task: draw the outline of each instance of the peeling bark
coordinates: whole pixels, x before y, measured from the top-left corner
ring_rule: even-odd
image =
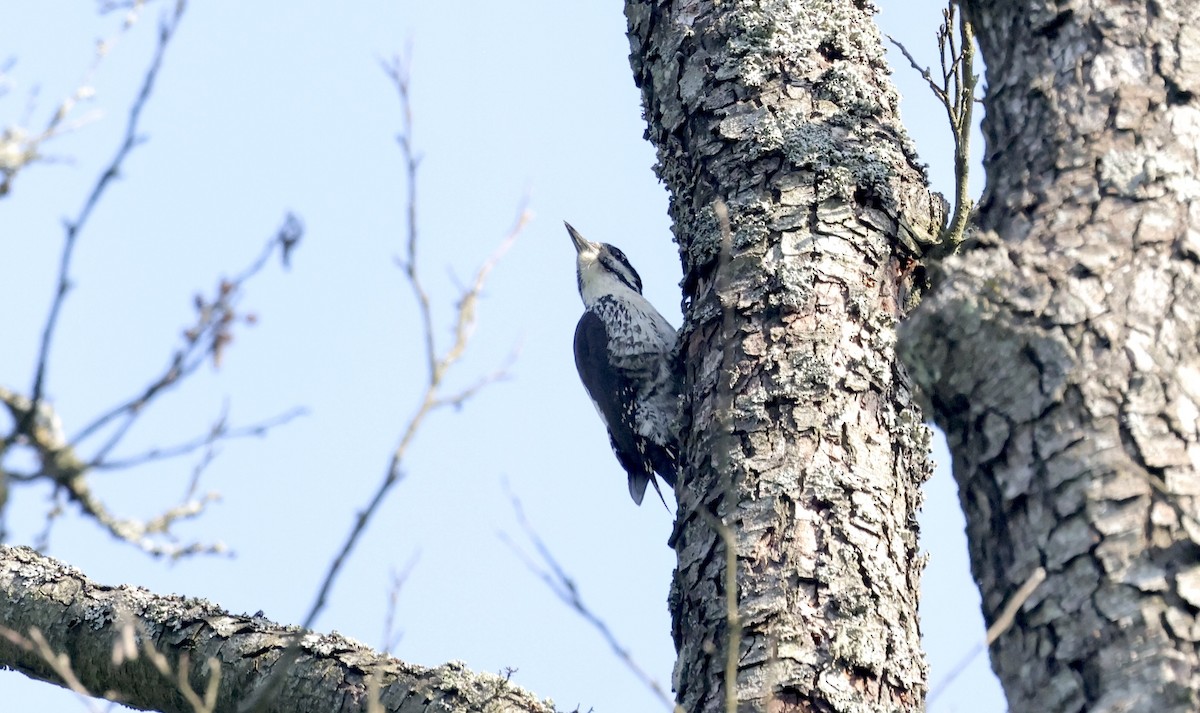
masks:
[[[73,671],[87,689],[97,694],[112,690],[125,705],[173,713],[193,712],[172,681],[165,679],[144,656],[117,666],[113,663],[113,649],[122,632],[121,617],[133,616],[153,646],[175,666],[186,653],[192,689],[203,691],[209,679],[208,658],[215,657],[221,669],[221,685],[216,711],[232,713],[275,673],[276,665],[298,634],[302,636],[299,656],[282,674],[284,683],[261,711],[286,713],[367,711],[367,678],[377,676],[381,686],[380,701],[388,712],[554,713],[554,708],[495,675],[474,673],[455,661],[436,668],[418,667],[387,656],[338,634],[319,634],[276,624],[260,616],[234,615],[203,599],[158,595],[129,585],[110,587],[96,584],[76,569],[23,547],[0,546],[0,623],[23,636],[36,626],[56,653],[68,653]],[[31,677],[63,685],[43,658],[0,635],[0,661]]]
[[[1196,496],[1200,495],[1200,176],[1200,8],[1194,0],[1156,0],[1143,4],[1115,0],[1021,1],[976,0],[965,3],[987,67],[985,110],[987,189],[978,214],[980,240],[942,266],[935,288],[906,326],[903,345],[913,375],[929,395],[937,421],[948,436],[967,520],[973,568],[989,623],[1035,568],[1044,566],[1049,576],[990,650],[1013,711],[1200,710],[1200,546]]]
[[[674,678],[678,703],[689,713],[723,710],[727,631],[723,547],[709,512],[731,529],[737,541],[738,612],[744,629],[737,657],[736,700],[751,710],[877,711],[922,709],[926,676],[917,623],[919,484],[930,474],[929,437],[893,351],[895,328],[914,280],[914,255],[941,227],[944,204],[931,195],[901,125],[870,2],[627,1],[632,70],[642,91],[649,138],[657,148],[657,173],[671,191],[671,212],[683,262],[685,323],[680,335],[686,378],[684,464],[674,542],[679,558],[671,596],[674,637],[679,656]],[[726,241],[715,204],[727,205],[730,231]]]

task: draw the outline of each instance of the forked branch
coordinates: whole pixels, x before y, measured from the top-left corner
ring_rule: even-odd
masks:
[[[935,78],[929,69],[921,67],[903,44],[890,36],[888,38],[904,55],[911,65],[924,79],[943,107],[951,127],[954,143],[955,196],[954,209],[950,221],[943,230],[935,252],[939,256],[953,253],[964,240],[973,207],[968,182],[973,109],[978,78],[974,71],[974,34],[970,21],[957,10],[954,0],[950,0],[943,12],[943,22],[937,33],[941,70],[940,77]]]
[[[347,560],[390,490],[403,478],[402,464],[417,433],[430,413],[446,406],[459,407],[483,387],[507,376],[507,364],[463,389],[447,393],[445,379],[449,371],[464,355],[474,332],[477,305],[489,276],[504,254],[509,250],[533,215],[528,208],[522,204],[515,222],[493,253],[483,262],[459,297],[454,315],[451,344],[440,350],[435,335],[429,294],[423,284],[418,266],[417,177],[419,163],[412,137],[412,110],[406,61],[397,57],[383,64],[384,71],[393,83],[401,105],[402,131],[398,138],[407,178],[405,257],[396,261],[405,276],[416,301],[422,325],[422,337],[427,365],[427,380],[415,411],[403,428],[399,441],[392,453],[384,476],[365,506],[357,513],[350,531],[328,568],[313,604],[304,621],[304,628],[311,627],[326,604],[333,585]]]

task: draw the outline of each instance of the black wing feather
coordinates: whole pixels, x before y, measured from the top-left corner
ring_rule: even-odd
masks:
[[[600,412],[609,433],[611,445],[619,461],[628,474],[630,494],[636,503],[641,504],[647,484],[652,481],[654,472],[653,460],[655,445],[634,431],[632,409],[636,407],[637,387],[623,370],[614,366],[609,359],[609,340],[606,325],[595,312],[587,310],[576,327],[574,346],[576,365],[583,385]]]

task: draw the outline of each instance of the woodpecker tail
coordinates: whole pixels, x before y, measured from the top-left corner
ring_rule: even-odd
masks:
[[[629,473],[628,480],[629,492],[636,505],[641,505],[648,483],[654,482],[653,474],[647,474],[640,472]],[[657,489],[657,485],[655,482],[655,488]]]
[[[666,509],[670,512],[670,508],[667,504],[656,478],[650,477],[650,483],[652,484],[664,507]]]
[[[677,462],[676,449],[673,445],[660,445],[651,441],[646,441],[646,453],[648,460],[644,462],[644,467],[648,470],[652,468],[673,490],[676,482],[678,466]],[[651,484],[662,501],[665,507],[668,507],[665,498],[653,473],[630,475],[630,491],[635,501],[640,505],[647,483]],[[637,487],[637,493],[633,492]]]

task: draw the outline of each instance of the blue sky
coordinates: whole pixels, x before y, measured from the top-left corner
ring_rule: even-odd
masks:
[[[403,249],[404,173],[394,138],[401,126],[398,100],[378,61],[411,45],[415,138],[420,154],[421,264],[444,345],[458,289],[507,232],[525,195],[536,217],[492,275],[479,308],[479,324],[470,351],[448,380],[465,387],[521,348],[509,380],[490,387],[459,411],[443,410],[428,419],[405,464],[406,480],[394,490],[345,571],[317,627],[380,645],[391,572],[420,557],[399,596],[397,656],[431,666],[456,658],[479,670],[517,669],[513,680],[561,706],[621,713],[663,709],[611,654],[602,639],[530,574],[497,535],[523,541],[502,483],[522,498],[526,514],[579,586],[584,598],[652,676],[669,686],[673,655],[665,600],[675,557],[666,545],[671,516],[651,501],[637,509],[572,365],[571,337],[580,309],[564,218],[590,238],[621,246],[642,274],[647,296],[678,326],[680,269],[633,82],[618,3],[241,2],[213,0],[190,6],[142,123],[148,142],[135,151],[82,235],[48,376],[48,392],[69,433],[142,387],[162,369],[193,314],[192,299],[251,261],[290,209],[303,219],[307,231],[287,273],[274,264],[250,284],[242,305],[259,317],[256,326],[239,329],[220,371],[209,368],[156,404],[126,442],[125,454],[202,435],[228,402],[233,424],[258,421],[301,405],[309,414],[262,438],[226,443],[200,485],[223,496],[204,517],[178,528],[187,539],[225,542],[237,556],[157,563],[69,512],[52,530],[49,551],[104,584],[127,583],[210,599],[235,612],[257,611],[285,624],[301,621],[331,557],[379,479],[421,392],[424,368],[415,305],[394,259]],[[0,385],[28,389],[61,245],[63,217],[73,216],[119,142],[125,115],[151,52],[161,3],[151,3],[138,26],[119,40],[90,81],[96,96],[76,110],[99,118],[43,147],[57,161],[24,170],[0,205],[0,248],[10,302],[0,354]],[[0,124],[39,128],[84,76],[98,38],[113,35],[121,17],[96,15],[92,3],[43,0],[12,4],[0,29],[0,59],[15,57],[0,104]],[[923,624],[934,683],[983,636],[955,492],[942,450],[923,516],[923,545],[932,556],[924,581]],[[95,477],[95,488],[123,515],[147,518],[180,501],[196,459],[183,459]],[[937,189],[950,194],[951,144],[942,111],[902,58],[896,72],[905,118]],[[927,63],[934,64],[941,4],[922,0],[884,6],[879,23]],[[933,706],[934,711],[1004,711],[997,687],[982,656]],[[0,672],[0,698],[17,710],[83,710],[73,696]],[[14,489],[8,507],[9,542],[30,542],[51,506],[47,487]]]

